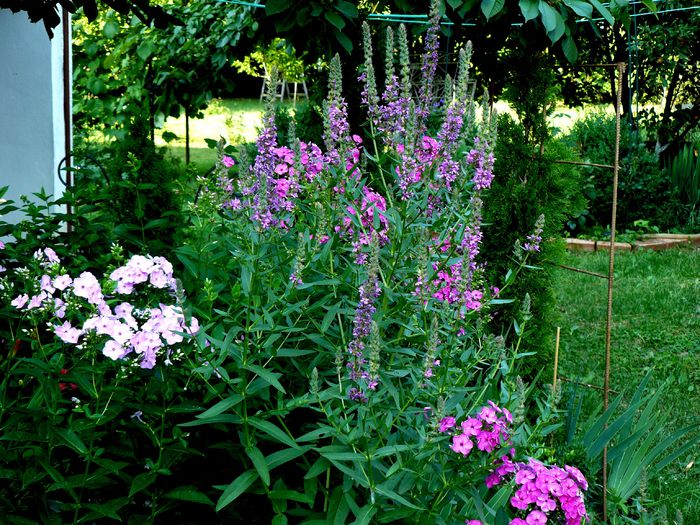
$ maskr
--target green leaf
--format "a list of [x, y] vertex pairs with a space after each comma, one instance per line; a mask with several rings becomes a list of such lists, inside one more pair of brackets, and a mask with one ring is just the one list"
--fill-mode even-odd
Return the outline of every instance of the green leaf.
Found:
[[155, 481], [156, 477], [156, 472], [151, 471], [140, 474], [133, 478], [130, 488], [129, 495], [129, 499], [135, 494], [143, 490], [149, 486]]
[[[519, 5], [522, 13], [526, 21], [534, 19], [538, 16], [539, 12], [538, 4], [538, 0], [520, 0]], [[507, 282], [508, 277], [506, 277]]]
[[137, 49], [137, 55], [144, 61], [148, 59], [154, 52], [156, 48], [154, 44], [150, 41], [146, 40], [139, 45]]
[[564, 20], [561, 15], [557, 10], [555, 13], [555, 21], [556, 25], [554, 30], [549, 32], [548, 36], [553, 44], [556, 42], [564, 35], [566, 28]]
[[225, 488], [216, 505], [216, 511], [218, 512], [222, 509], [230, 504], [248, 489], [258, 477], [257, 471], [249, 470], [240, 475]]
[[335, 29], [333, 33], [336, 39], [340, 44], [348, 53], [352, 52], [353, 44], [351, 40], [342, 32]]
[[654, 0], [641, 0], [645, 7], [646, 7], [653, 13], [657, 13], [658, 9], [658, 7]]
[[359, 13], [355, 5], [347, 1], [343, 0], [338, 0], [335, 6], [336, 9], [348, 18], [357, 18]]
[[277, 514], [273, 519], [271, 523], [271, 525], [287, 525], [288, 521], [285, 515], [281, 514]]
[[266, 487], [270, 485], [270, 478], [269, 469], [267, 464], [265, 458], [260, 450], [256, 447], [250, 447], [245, 450], [260, 478]]
[[292, 3], [288, 0], [267, 0], [265, 3], [265, 11], [267, 15], [271, 15], [280, 13], [286, 10], [290, 7]]
[[395, 502], [399, 502], [402, 506], [411, 508], [417, 510], [422, 510], [421, 508], [413, 504], [403, 497], [392, 490], [385, 486], [386, 484], [385, 482], [384, 484], [375, 486], [375, 491], [379, 494], [391, 499]]
[[105, 37], [110, 39], [114, 37], [119, 31], [119, 26], [115, 20], [109, 19], [111, 20], [107, 20], [103, 26], [102, 31]]
[[178, 136], [174, 133], [170, 131], [166, 131], [162, 133], [162, 139], [167, 143], [177, 140]]
[[497, 14], [502, 10], [504, 6], [505, 0], [482, 0], [481, 5], [481, 9], [483, 13], [488, 20]]
[[557, 11], [544, 0], [540, 0], [538, 7], [542, 20], [544, 26], [547, 32], [549, 33], [555, 30], [557, 26], [557, 18], [559, 15]]
[[578, 51], [574, 40], [568, 35], [562, 42], [562, 49], [567, 60], [571, 63], [577, 62], [578, 55]]
[[563, 0], [565, 5], [567, 6], [579, 16], [587, 18], [591, 18], [593, 14], [593, 8], [591, 4], [587, 2], [580, 0]]
[[122, 518], [116, 513], [129, 502], [129, 498], [123, 497], [124, 498], [119, 498], [103, 503], [98, 504], [90, 503], [85, 504], [86, 508], [93, 512], [86, 516], [80, 521], [94, 520], [106, 517], [121, 522]]
[[599, 0], [589, 0], [590, 2], [609, 24], [612, 25], [614, 24], [614, 19], [612, 15], [608, 9], [602, 4], [601, 4]]
[[344, 28], [346, 24], [344, 18], [337, 13], [333, 11], [324, 11], [324, 18], [334, 26], [340, 31]]
[[318, 476], [327, 470], [330, 465], [329, 461], [320, 456], [308, 470], [305, 475], [303, 479], [312, 479]]
[[164, 495], [165, 498], [209, 505], [214, 505], [213, 501], [205, 494], [201, 492], [194, 486], [183, 486], [172, 490]]
[[356, 515], [357, 519], [354, 523], [354, 525], [369, 525], [373, 516], [377, 512], [377, 508], [375, 508], [373, 504], [369, 504], [364, 507], [362, 507]]
[[87, 449], [85, 445], [75, 432], [71, 429], [54, 428], [53, 430], [58, 437], [68, 446], [79, 454], [84, 456], [87, 452]]
[[286, 393], [284, 388], [279, 381], [277, 377], [281, 377], [281, 374], [272, 372], [260, 366], [256, 365], [246, 365], [244, 368], [258, 375], [262, 379], [282, 393]]
[[262, 431], [275, 440], [280, 442], [292, 448], [298, 449], [302, 448], [294, 441], [295, 440], [271, 422], [254, 418], [250, 418], [248, 421], [250, 425]]
[[266, 456], [265, 460], [270, 470], [271, 470], [296, 458], [303, 454], [311, 448], [306, 446], [299, 449], [290, 448], [278, 451]]
[[210, 408], [204, 412], [195, 416], [196, 418], [201, 419], [209, 419], [222, 413], [226, 411], [230, 408], [242, 402], [243, 398], [240, 394], [233, 394], [230, 396], [220, 401]]

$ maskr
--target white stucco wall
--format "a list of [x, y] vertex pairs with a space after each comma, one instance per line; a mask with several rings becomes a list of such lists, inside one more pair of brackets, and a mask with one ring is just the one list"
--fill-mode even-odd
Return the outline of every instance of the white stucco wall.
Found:
[[0, 186], [10, 186], [5, 198], [17, 200], [20, 195], [29, 195], [42, 189], [58, 197], [63, 189], [57, 173], [58, 164], [66, 155], [64, 110], [63, 69], [63, 30], [61, 26], [57, 27], [53, 39], [49, 40], [43, 25], [29, 22], [26, 13], [13, 13], [6, 9], [0, 9]]

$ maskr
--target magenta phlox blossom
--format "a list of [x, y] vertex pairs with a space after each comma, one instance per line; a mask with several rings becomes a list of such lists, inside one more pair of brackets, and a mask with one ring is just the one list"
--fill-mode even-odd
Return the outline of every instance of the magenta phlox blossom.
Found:
[[516, 489], [510, 500], [510, 505], [522, 515], [513, 520], [516, 524], [537, 525], [548, 523], [550, 519], [566, 525], [580, 525], [582, 519], [588, 518], [582, 493], [587, 490], [588, 484], [581, 472], [574, 467], [548, 466], [537, 460], [531, 458], [526, 462], [513, 462], [509, 456], [502, 456], [495, 469], [486, 477], [486, 485], [490, 488], [512, 481], [515, 483]]
[[325, 169], [326, 159], [320, 147], [311, 142], [307, 143], [303, 141], [299, 143], [300, 155], [299, 161], [304, 170], [304, 175], [307, 181], [311, 182]]
[[451, 416], [447, 416], [442, 419], [439, 423], [439, 432], [443, 433], [455, 427], [456, 423], [456, 419]]
[[[465, 456], [469, 455], [474, 447], [483, 452], [490, 453], [509, 441], [508, 420], [510, 413], [494, 404], [482, 407], [476, 415], [469, 417], [463, 421], [458, 426], [454, 426], [455, 430], [450, 448], [454, 451]], [[444, 432], [454, 427], [448, 427], [441, 422], [439, 431]]]
[[234, 167], [235, 163], [234, 159], [227, 155], [223, 155], [222, 159], [221, 160], [222, 164], [227, 168], [229, 168]]
[[28, 294], [21, 294], [11, 301], [11, 305], [18, 309], [22, 309], [27, 303], [29, 301], [29, 297]]
[[[588, 483], [582, 473], [575, 467], [548, 466], [540, 461], [531, 458], [526, 462], [514, 462], [516, 451], [512, 447], [508, 453], [501, 455], [494, 463], [494, 468], [486, 477], [485, 484], [490, 489], [506, 483], [514, 483], [515, 489], [509, 503], [517, 515], [510, 521], [510, 525], [543, 525], [547, 523], [558, 523], [566, 525], [580, 525], [583, 519], [588, 519], [582, 492], [588, 489]], [[507, 409], [499, 407], [495, 402], [489, 401], [487, 406], [482, 407], [475, 416], [468, 417], [457, 427], [450, 416], [442, 419], [439, 428], [440, 432], [453, 431], [451, 451], [467, 457], [473, 451], [476, 440], [476, 448], [485, 453], [493, 452], [509, 442], [510, 431], [509, 426], [513, 420], [512, 415]]]

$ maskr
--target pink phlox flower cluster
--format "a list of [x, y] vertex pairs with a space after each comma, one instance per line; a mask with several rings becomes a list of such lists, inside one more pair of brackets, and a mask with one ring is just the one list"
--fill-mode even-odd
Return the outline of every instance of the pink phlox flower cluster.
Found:
[[[519, 487], [511, 499], [511, 506], [524, 511], [531, 507], [539, 507], [530, 511], [524, 521], [529, 525], [536, 523], [546, 523], [546, 514], [559, 509], [563, 512], [567, 525], [579, 524], [582, 518], [587, 517], [582, 491], [587, 489], [587, 483], [578, 470], [570, 466], [568, 470], [555, 466], [549, 467], [531, 458], [527, 464], [522, 463], [517, 465], [515, 481]], [[569, 473], [575, 471], [575, 476]]]
[[472, 180], [474, 184], [474, 189], [479, 191], [490, 187], [494, 176], [493, 172], [493, 168], [495, 160], [488, 143], [477, 137], [474, 140], [474, 148], [470, 150], [466, 157], [466, 162], [474, 168], [474, 174]]
[[[30, 298], [28, 294], [21, 294], [10, 303], [18, 309], [32, 309], [41, 308], [63, 322], [51, 325], [55, 334], [63, 342], [70, 344], [81, 344], [81, 338], [90, 333], [105, 339], [102, 354], [114, 360], [121, 359], [132, 353], [138, 354], [137, 361], [142, 368], [152, 368], [156, 363], [157, 356], [164, 354], [166, 358], [165, 364], [170, 364], [169, 359], [173, 346], [183, 342], [183, 334], [196, 334], [200, 325], [195, 317], [188, 325], [179, 308], [161, 303], [158, 307], [137, 311], [131, 303], [122, 302], [112, 311], [105, 298], [101, 284], [91, 272], [84, 272], [74, 279], [65, 273], [52, 277], [44, 273], [37, 282], [40, 292]], [[110, 278], [116, 285], [116, 294], [131, 295], [138, 284], [159, 290], [177, 291], [171, 263], [164, 258], [137, 255], [111, 273]], [[87, 309], [81, 316], [85, 320], [79, 327], [65, 319], [69, 303], [72, 310]], [[45, 251], [41, 251], [40, 255], [43, 260]], [[53, 297], [58, 291], [59, 297]]]
[[512, 417], [509, 411], [501, 408], [489, 400], [489, 406], [482, 407], [475, 417], [469, 417], [457, 426], [455, 418], [451, 416], [443, 418], [439, 423], [439, 431], [444, 433], [454, 429], [451, 448], [455, 452], [467, 457], [476, 444], [477, 449], [483, 452], [489, 453], [508, 442], [509, 436], [508, 424], [512, 422]]
[[48, 247], [42, 250], [38, 250], [33, 254], [33, 258], [41, 263], [42, 266], [47, 266], [60, 263], [60, 259], [56, 253], [52, 248]]
[[138, 356], [139, 365], [143, 368], [151, 368], [155, 366], [157, 357], [164, 353], [166, 358], [165, 364], [172, 364], [169, 360], [171, 350], [169, 347], [182, 342], [183, 338], [182, 333], [193, 334], [197, 333], [199, 329], [199, 324], [196, 318], [192, 318], [191, 324], [187, 325], [184, 317], [179, 309], [170, 305], [161, 305], [157, 308], [148, 309], [138, 316], [147, 319], [140, 326], [138, 321], [133, 317], [134, 306], [128, 303], [120, 303], [112, 315], [90, 318], [83, 326], [84, 330], [93, 330], [99, 335], [109, 336], [102, 353], [113, 360], [122, 359], [133, 352]]
[[577, 468], [568, 465], [563, 468], [556, 466], [548, 466], [537, 460], [531, 458], [526, 462], [513, 462], [509, 456], [502, 456], [495, 470], [486, 478], [486, 485], [491, 488], [513, 479], [517, 488], [510, 500], [511, 506], [522, 513], [522, 517], [517, 517], [510, 521], [510, 525], [538, 525], [547, 523], [548, 519], [563, 516], [565, 525], [579, 525], [582, 519], [588, 519], [582, 492], [587, 490], [588, 484], [585, 478]]
[[[399, 163], [395, 170], [402, 199], [406, 200], [411, 198], [413, 194], [412, 186], [424, 179], [424, 175], [440, 157], [442, 145], [439, 141], [425, 134], [415, 146], [415, 150], [412, 154], [408, 152], [403, 144], [397, 144], [396, 149], [399, 159]], [[431, 186], [431, 190], [438, 188]]]
[[[131, 294], [136, 286], [147, 282], [152, 286], [159, 289], [169, 289], [174, 291], [176, 285], [173, 276], [173, 268], [171, 263], [164, 258], [159, 256], [154, 257], [148, 256], [135, 255], [125, 265], [114, 270], [110, 275], [110, 279], [116, 282], [116, 292], [128, 295]], [[76, 286], [77, 278], [73, 285]]]
[[[268, 181], [268, 198], [271, 212], [275, 214], [293, 211], [295, 204], [294, 200], [298, 194], [298, 186], [296, 170], [294, 166], [295, 162], [295, 154], [289, 147], [275, 147], [271, 150], [273, 157], [275, 166], [273, 172], [280, 177], [271, 177]], [[283, 220], [276, 220], [278, 226], [284, 227]]]
[[104, 298], [101, 286], [96, 277], [91, 272], [82, 272], [80, 276], [74, 279], [72, 285], [72, 291], [75, 296], [84, 298], [91, 304], [97, 306], [104, 302]]

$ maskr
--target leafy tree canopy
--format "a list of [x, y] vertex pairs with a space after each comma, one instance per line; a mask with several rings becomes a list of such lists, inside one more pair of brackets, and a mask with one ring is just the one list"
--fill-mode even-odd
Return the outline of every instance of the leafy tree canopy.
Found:
[[161, 6], [154, 4], [149, 0], [100, 0], [99, 4], [96, 0], [0, 0], [0, 9], [9, 9], [16, 13], [22, 11], [26, 12], [31, 22], [43, 22], [49, 37], [53, 37], [53, 31], [60, 23], [59, 7], [63, 7], [73, 14], [80, 7], [90, 21], [95, 20], [100, 9], [109, 8], [121, 14], [133, 14], [148, 25], [153, 24], [157, 27], [163, 28], [171, 24], [180, 24], [179, 20], [166, 12]]

